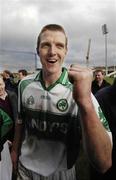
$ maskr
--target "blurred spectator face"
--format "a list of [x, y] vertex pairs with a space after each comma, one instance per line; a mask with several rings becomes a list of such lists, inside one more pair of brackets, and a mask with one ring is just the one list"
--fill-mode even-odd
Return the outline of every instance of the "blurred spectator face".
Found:
[[10, 74], [9, 74], [5, 71], [4, 70], [2, 75], [4, 79], [6, 79], [10, 78]]
[[19, 72], [19, 79], [22, 80], [25, 76], [21, 73], [23, 72]]
[[6, 72], [2, 72], [4, 73], [2, 74], [4, 79], [7, 79], [7, 75]]
[[103, 73], [99, 71], [100, 72], [95, 72], [95, 79], [98, 83], [99, 82], [103, 81], [104, 77], [104, 74]]
[[4, 95], [5, 91], [5, 84], [2, 78], [0, 76], [0, 96]]
[[27, 77], [27, 71], [24, 69], [22, 69], [18, 71], [19, 79], [20, 80], [22, 80], [26, 75]]

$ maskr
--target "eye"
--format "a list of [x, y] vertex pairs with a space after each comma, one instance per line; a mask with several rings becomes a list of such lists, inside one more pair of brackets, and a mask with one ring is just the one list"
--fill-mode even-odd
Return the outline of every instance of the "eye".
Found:
[[50, 47], [50, 44], [47, 42], [41, 44], [41, 48], [45, 48]]
[[57, 43], [56, 46], [60, 49], [64, 49], [64, 44], [60, 43]]

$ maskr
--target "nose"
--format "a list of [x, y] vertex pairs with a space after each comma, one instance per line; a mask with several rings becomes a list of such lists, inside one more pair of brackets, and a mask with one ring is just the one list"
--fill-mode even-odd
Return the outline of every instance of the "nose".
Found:
[[56, 49], [55, 45], [51, 45], [49, 49], [49, 54], [52, 55], [56, 54]]

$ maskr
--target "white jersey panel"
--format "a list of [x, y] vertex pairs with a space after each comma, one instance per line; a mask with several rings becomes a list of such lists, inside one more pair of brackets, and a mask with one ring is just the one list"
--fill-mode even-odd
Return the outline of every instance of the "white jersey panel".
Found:
[[36, 110], [48, 111], [57, 114], [63, 114], [70, 113], [73, 115], [77, 115], [77, 111], [78, 107], [77, 107], [75, 102], [72, 98], [72, 91], [64, 86], [60, 84], [57, 84], [54, 88], [49, 91], [43, 90], [43, 89], [40, 82], [34, 82], [30, 84], [29, 84], [27, 88], [24, 89], [22, 96], [23, 102], [22, 102], [25, 107], [29, 109]]

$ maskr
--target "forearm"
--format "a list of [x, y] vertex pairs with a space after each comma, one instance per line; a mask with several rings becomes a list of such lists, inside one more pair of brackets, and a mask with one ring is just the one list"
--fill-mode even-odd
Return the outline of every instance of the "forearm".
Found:
[[13, 143], [12, 150], [13, 150], [17, 153], [19, 153], [21, 144], [22, 137], [22, 133], [23, 125], [21, 124], [16, 124], [15, 127], [15, 133]]
[[86, 152], [88, 157], [91, 162], [96, 168], [98, 170], [104, 172], [111, 166], [111, 158], [112, 148], [111, 141], [105, 129], [99, 119], [95, 111], [92, 103], [91, 100], [91, 99], [86, 102], [79, 104], [80, 109], [81, 123], [82, 131], [83, 143], [85, 151]]
[[74, 65], [70, 67], [69, 72], [69, 77], [70, 79], [73, 84], [73, 97], [76, 102], [80, 112], [80, 121], [82, 129], [82, 134], [84, 147], [86, 152], [89, 159], [92, 163], [99, 171], [104, 172], [111, 166], [111, 160], [112, 146], [110, 138], [107, 133], [107, 132], [101, 122], [97, 115], [98, 110], [99, 106], [96, 100], [95, 102], [91, 93], [91, 84], [93, 77], [93, 75], [92, 70], [88, 69], [88, 68], [77, 65]]
[[16, 124], [15, 127], [15, 133], [12, 147], [11, 152], [11, 157], [13, 165], [13, 170], [15, 174], [17, 173], [18, 161], [20, 153], [21, 144], [22, 136], [22, 124]]

